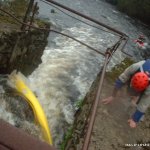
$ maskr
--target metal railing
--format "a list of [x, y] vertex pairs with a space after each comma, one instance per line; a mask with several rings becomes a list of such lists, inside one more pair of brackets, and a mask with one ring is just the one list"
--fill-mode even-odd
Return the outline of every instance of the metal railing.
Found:
[[114, 53], [120, 46], [123, 42], [125, 42], [124, 43], [121, 48], [121, 51], [126, 54], [128, 55], [128, 54], [122, 51], [124, 47], [127, 42], [129, 37], [124, 33], [113, 28], [99, 21], [92, 18], [77, 11], [63, 5], [55, 1], [51, 0], [45, 0], [46, 2], [51, 3], [66, 10], [86, 19], [108, 29], [116, 34], [120, 36], [119, 42], [118, 40], [112, 47], [108, 48], [107, 48], [105, 53], [98, 50], [90, 46], [85, 43], [81, 42], [80, 40], [76, 39], [75, 38], [68, 35], [55, 30], [43, 28], [36, 27], [31, 24], [27, 24], [27, 23], [21, 21], [15, 17], [15, 16], [8, 12], [0, 8], [0, 12], [1, 11], [5, 13], [24, 26], [24, 25], [29, 27], [29, 29], [32, 28], [40, 30], [54, 32], [62, 35], [72, 39], [87, 47], [96, 52], [100, 54], [105, 57], [105, 61], [104, 62], [102, 71], [101, 76], [99, 83], [98, 88], [95, 99], [92, 106], [91, 111], [92, 113], [89, 115], [91, 116], [89, 122], [87, 131], [85, 136], [83, 145], [82, 150], [88, 150], [89, 143], [91, 135], [91, 134], [95, 120], [96, 113], [97, 111], [97, 107], [100, 99], [101, 93], [101, 91], [105, 75], [106, 69], [107, 66], [111, 58]]
[[91, 111], [90, 118], [88, 122], [89, 122], [86, 134], [84, 138], [84, 142], [82, 148], [82, 150], [88, 150], [90, 140], [93, 127], [95, 120], [95, 118], [101, 94], [102, 87], [105, 75], [107, 65], [111, 58], [113, 54], [121, 44], [123, 40], [124, 42], [124, 43], [121, 50], [123, 50], [124, 47], [128, 40], [128, 36], [124, 33], [113, 28], [100, 22], [99, 21], [92, 18], [79, 12], [74, 10], [59, 3], [55, 1], [51, 0], [44, 0], [51, 3], [62, 8], [75, 14], [84, 18], [93, 22], [110, 30], [120, 35], [120, 40], [110, 48], [107, 49], [105, 53], [105, 59], [102, 71], [100, 80], [98, 85], [98, 89], [96, 95], [96, 97], [93, 103], [93, 105]]

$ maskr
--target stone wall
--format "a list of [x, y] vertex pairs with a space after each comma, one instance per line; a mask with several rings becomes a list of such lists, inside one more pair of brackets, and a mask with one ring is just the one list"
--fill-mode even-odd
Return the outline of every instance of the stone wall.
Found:
[[39, 64], [41, 61], [41, 57], [45, 48], [45, 47], [47, 44], [47, 38], [49, 34], [49, 32], [48, 31], [32, 30], [31, 31], [25, 32], [14, 32], [4, 33], [6, 32], [1, 33], [0, 38], [0, 74], [4, 74], [12, 72], [15, 68], [16, 69], [20, 71], [24, 74], [27, 75], [31, 73]]

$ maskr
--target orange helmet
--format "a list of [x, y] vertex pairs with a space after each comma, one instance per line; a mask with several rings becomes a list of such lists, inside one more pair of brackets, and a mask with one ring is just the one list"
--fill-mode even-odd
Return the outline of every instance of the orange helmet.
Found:
[[135, 91], [140, 92], [141, 92], [146, 89], [149, 84], [149, 80], [148, 75], [143, 72], [139, 72], [137, 73], [132, 77], [131, 82], [131, 86]]

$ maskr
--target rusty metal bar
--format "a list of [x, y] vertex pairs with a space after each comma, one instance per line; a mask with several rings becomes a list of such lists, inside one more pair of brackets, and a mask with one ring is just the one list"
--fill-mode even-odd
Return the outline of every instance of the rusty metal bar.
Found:
[[93, 22], [106, 28], [113, 31], [114, 32], [119, 33], [117, 34], [124, 36], [128, 36], [126, 34], [111, 27], [106, 25], [105, 24], [100, 22], [97, 20], [92, 18], [77, 11], [72, 9], [57, 2], [52, 0], [44, 0], [58, 6], [69, 11], [82, 17]]
[[73, 40], [78, 42], [79, 43], [85, 46], [98, 53], [99, 54], [103, 55], [104, 57], [105, 55], [105, 53], [101, 52], [98, 50], [86, 44], [81, 41], [79, 41], [79, 40], [75, 38], [60, 32], [55, 30], [48, 30], [59, 34], [60, 34], [69, 38]]
[[[34, 0], [30, 0], [30, 2], [29, 2], [27, 10], [24, 17], [23, 22], [26, 23], [28, 19], [28, 17], [30, 13], [34, 3]], [[26, 25], [24, 24], [22, 24], [21, 28], [22, 32], [26, 27]]]
[[95, 100], [91, 110], [92, 110], [92, 113], [90, 117], [88, 127], [85, 138], [84, 137], [84, 141], [83, 145], [82, 150], [88, 150], [90, 140], [91, 136], [91, 134], [95, 120], [97, 109], [99, 103], [101, 91], [102, 87], [105, 74], [107, 65], [109, 63], [110, 59], [113, 54], [117, 49], [120, 45], [122, 41], [123, 39], [124, 41], [124, 37], [120, 38], [120, 40], [110, 48], [109, 47], [106, 51], [105, 61], [104, 63], [102, 72], [99, 84], [98, 85], [98, 89], [97, 91]]
[[[0, 150], [55, 150], [57, 149], [52, 146], [48, 145], [47, 143], [43, 142], [37, 138], [34, 137], [15, 127], [1, 119], [0, 120]], [[3, 149], [2, 147], [3, 145]]]
[[5, 13], [16, 20], [18, 22], [21, 24], [32, 27], [32, 28], [43, 31], [47, 31], [51, 32], [49, 31], [54, 32], [60, 34], [69, 38], [76, 41], [85, 46], [98, 53], [104, 56], [105, 56], [105, 53], [101, 52], [98, 50], [86, 44], [75, 38], [68, 35], [55, 30], [44, 28], [37, 27], [32, 25], [30, 25], [21, 21], [13, 15], [6, 11], [0, 8], [0, 12], [1, 11]]
[[85, 140], [84, 138], [84, 143], [82, 149], [83, 150], [88, 150], [90, 138], [91, 138], [91, 134], [95, 120], [96, 116], [97, 108], [99, 103], [100, 97], [100, 95], [102, 88], [103, 83], [106, 70], [106, 69], [108, 62], [110, 54], [108, 53], [106, 53], [105, 61], [104, 64], [100, 80], [97, 92], [95, 101], [93, 107], [91, 117], [89, 122], [88, 129], [86, 133]]
[[129, 57], [133, 57], [133, 56], [123, 51], [123, 50], [129, 39], [129, 37], [126, 37], [125, 39], [125, 43], [123, 45], [121, 49], [121, 52], [129, 56]]
[[[42, 28], [37, 27], [33, 26], [21, 21], [13, 15], [6, 11], [0, 8], [0, 12], [1, 11], [5, 13], [16, 20], [16, 21], [25, 26], [29, 26], [35, 29], [46, 31], [49, 31], [57, 33], [72, 39], [87, 47], [96, 52], [104, 56], [105, 56], [105, 53], [101, 52], [98, 50], [80, 41], [70, 36], [55, 30]], [[125, 40], [124, 46], [122, 47], [124, 47], [127, 42], [129, 38], [129, 37], [125, 35], [126, 36], [120, 37], [122, 38], [126, 39]], [[122, 50], [123, 53], [131, 57], [133, 57], [131, 55], [123, 51]]]
[[[83, 145], [82, 150], [87, 150], [88, 148], [91, 135], [91, 134], [93, 127], [95, 119], [97, 109], [100, 97], [100, 95], [102, 88], [104, 78], [106, 70], [106, 68], [110, 58], [115, 51], [119, 46], [120, 45], [122, 40], [126, 40], [127, 43], [127, 39], [124, 37], [128, 37], [128, 36], [121, 32], [108, 26], [103, 24], [96, 20], [84, 15], [69, 8], [51, 0], [47, 0], [45, 1], [51, 2], [56, 5], [68, 10], [69, 11], [70, 11], [89, 20], [94, 22], [111, 30], [123, 36], [121, 38], [114, 46], [110, 47], [112, 48], [107, 49], [107, 52], [105, 54], [98, 51], [87, 45], [82, 43], [82, 42], [67, 35], [54, 30], [49, 30], [41, 28], [38, 28], [31, 25], [27, 25], [36, 29], [51, 31], [58, 33], [73, 39], [74, 40], [81, 43], [86, 46], [99, 53], [105, 56], [105, 60], [101, 76], [97, 91], [96, 98], [93, 105], [92, 110], [93, 110], [91, 116], [89, 123], [87, 132], [85, 138], [84, 144]], [[25, 25], [26, 25], [25, 23], [20, 21], [16, 18], [7, 12], [5, 12], [3, 9], [2, 11], [4, 12], [8, 14], [12, 17], [16, 19], [19, 22]]]
[[[39, 2], [36, 2], [33, 9], [31, 18], [30, 23], [31, 26], [34, 20], [34, 18], [36, 11], [38, 3]], [[30, 30], [30, 26], [27, 27], [29, 27], [28, 30]]]
[[[121, 44], [124, 39], [124, 37], [121, 37], [119, 41], [114, 44], [111, 48], [110, 47], [108, 52], [107, 50], [107, 54], [109, 51], [110, 55], [111, 56], [114, 55], [113, 54]], [[108, 62], [109, 64], [109, 62], [111, 58], [111, 57], [110, 58], [109, 56]]]
[[78, 20], [78, 21], [83, 23], [87, 25], [97, 29], [108, 33], [111, 34], [115, 35], [120, 37], [122, 35], [118, 35], [116, 32], [116, 34], [111, 32], [98, 27], [99, 26], [95, 26], [86, 22], [75, 17], [62, 10], [62, 9], [57, 7], [57, 6], [54, 5], [49, 3], [50, 2], [46, 2], [45, 0], [39, 0], [43, 2], [44, 2], [44, 3], [49, 5], [55, 8], [63, 13], [68, 16], [76, 20]]

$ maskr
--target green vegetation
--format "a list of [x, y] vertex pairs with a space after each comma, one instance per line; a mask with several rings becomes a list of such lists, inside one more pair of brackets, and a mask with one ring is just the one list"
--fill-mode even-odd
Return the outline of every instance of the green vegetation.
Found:
[[38, 18], [36, 18], [34, 22], [39, 26], [37, 27], [45, 28], [43, 27], [50, 28], [51, 24], [51, 23], [47, 21], [42, 19], [42, 20]]
[[81, 99], [77, 100], [77, 102], [75, 103], [75, 107], [78, 109], [80, 109], [83, 105], [83, 99]]
[[11, 2], [10, 3], [9, 7], [10, 5], [9, 10], [11, 10], [17, 17], [21, 17], [21, 19], [24, 15], [26, 11], [28, 3], [28, 0], [14, 0]]
[[150, 24], [150, 0], [107, 0], [105, 1], [109, 2], [113, 4], [116, 4], [119, 10], [124, 12], [128, 14], [128, 15], [139, 19], [146, 23]]
[[129, 66], [134, 63], [134, 61], [128, 58], [126, 58], [119, 64], [117, 64], [114, 68], [113, 67], [111, 71], [106, 73], [107, 76], [113, 83], [117, 77]]
[[[29, 2], [29, 0], [15, 0], [9, 1], [11, 0], [6, 0], [4, 1], [0, 0], [0, 7], [4, 10], [8, 12], [16, 17], [21, 21], [23, 21], [23, 19], [25, 15]], [[20, 29], [21, 25], [20, 23], [19, 23], [11, 17], [5, 13], [4, 13], [0, 11], [0, 17], [1, 23], [0, 21], [1, 26], [7, 29], [10, 28], [10, 30], [13, 30]], [[49, 28], [51, 23], [47, 22], [49, 21], [39, 19], [35, 17], [36, 19], [34, 20], [34, 24], [38, 25], [38, 27], [45, 28]], [[37, 6], [36, 15], [38, 14], [38, 8]], [[3, 32], [3, 28], [2, 30], [1, 28], [0, 33]]]
[[120, 10], [127, 13], [129, 15], [140, 19], [145, 22], [150, 24], [150, 1], [148, 0], [118, 0], [118, 4], [117, 5]]
[[[15, 16], [20, 18], [21, 16], [21, 19], [24, 15], [26, 11], [28, 4], [28, 0], [14, 0], [10, 1], [6, 1], [0, 2], [0, 4], [1, 8], [5, 10], [6, 11], [11, 12], [11, 14], [15, 15]], [[0, 17], [5, 15], [6, 14], [2, 14], [0, 11]]]
[[[24, 16], [27, 8], [28, 2], [28, 0], [17, 0], [7, 1], [9, 0], [2, 1], [0, 0], [0, 7], [4, 10], [9, 12], [13, 15], [17, 17], [18, 19], [22, 19]], [[2, 24], [7, 23], [7, 25], [11, 24], [16, 25], [20, 27], [20, 23], [19, 25], [15, 20], [14, 22], [14, 19], [10, 17], [6, 14], [0, 11], [0, 19]]]
[[108, 2], [114, 5], [118, 4], [117, 3], [117, 0], [105, 0]]
[[65, 150], [66, 145], [68, 141], [72, 136], [73, 131], [73, 127], [70, 127], [66, 133], [63, 140], [62, 144], [60, 145], [60, 149], [63, 150]]
[[[71, 140], [73, 132], [73, 127], [71, 126], [66, 133], [64, 137], [63, 141], [60, 146], [60, 148], [61, 150], [65, 150], [66, 145], [68, 142], [70, 138]], [[77, 100], [77, 102], [75, 103], [75, 107], [78, 109], [82, 108], [83, 104], [83, 99], [81, 99]]]

